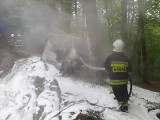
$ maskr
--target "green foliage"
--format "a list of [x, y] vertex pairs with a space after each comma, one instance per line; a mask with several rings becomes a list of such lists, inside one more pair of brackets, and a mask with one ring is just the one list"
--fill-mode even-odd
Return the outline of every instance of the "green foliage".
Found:
[[73, 10], [73, 0], [65, 0], [64, 4], [64, 8], [66, 9], [64, 9], [66, 13], [72, 14]]
[[160, 49], [160, 1], [158, 0], [151, 0], [146, 3], [146, 10], [147, 8], [146, 13], [145, 28], [146, 35], [147, 49], [147, 50], [149, 65], [149, 69], [151, 74], [150, 75], [151, 78], [156, 80], [159, 79], [160, 79], [160, 51], [159, 53]]
[[120, 2], [116, 0], [99, 0], [101, 1], [97, 1], [97, 7], [100, 24], [101, 38], [103, 44], [102, 45], [102, 46], [107, 47], [108, 47], [111, 49], [113, 48], [109, 47], [112, 43], [115, 39], [120, 38], [121, 25], [120, 20], [121, 22], [121, 11], [120, 13], [121, 9]]

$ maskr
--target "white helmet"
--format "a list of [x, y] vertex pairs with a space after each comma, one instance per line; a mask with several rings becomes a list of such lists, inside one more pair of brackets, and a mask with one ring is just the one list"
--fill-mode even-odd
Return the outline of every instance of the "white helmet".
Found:
[[117, 39], [113, 44], [113, 51], [116, 52], [124, 52], [124, 43], [121, 39]]
[[11, 33], [11, 37], [14, 37], [16, 35], [12, 34]]

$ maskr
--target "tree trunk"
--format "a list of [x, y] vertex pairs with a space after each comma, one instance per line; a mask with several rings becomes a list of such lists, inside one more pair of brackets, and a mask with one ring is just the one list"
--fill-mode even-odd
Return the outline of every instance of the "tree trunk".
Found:
[[71, 33], [71, 27], [70, 29], [72, 15], [73, 9], [71, 8], [73, 8], [72, 4], [73, 6], [73, 0], [64, 0], [63, 3], [64, 3], [63, 8], [64, 6], [65, 15], [64, 26], [66, 27], [63, 28], [66, 33]]
[[124, 40], [126, 43], [127, 45], [128, 40], [127, 42], [128, 38], [127, 25], [127, 0], [122, 0], [121, 3], [121, 11], [122, 15], [121, 13], [122, 17], [122, 22], [121, 26], [122, 24], [121, 28], [122, 40]]
[[[91, 48], [93, 55], [95, 58], [96, 60], [99, 56], [99, 50], [98, 52], [99, 43], [99, 34], [98, 19], [96, 5], [96, 0], [85, 0], [83, 1], [84, 7], [84, 11], [86, 15], [86, 24], [88, 32], [89, 39], [91, 44]], [[96, 64], [95, 62], [94, 64]]]
[[[131, 0], [131, 4], [132, 10], [130, 13], [129, 15], [128, 13], [128, 17], [130, 20], [128, 21], [130, 21], [129, 25], [129, 29], [128, 32], [129, 30], [128, 35], [128, 39], [130, 44], [128, 45], [129, 49], [129, 53], [131, 53], [130, 57], [131, 56], [135, 55], [134, 54], [133, 51], [134, 47], [134, 43], [133, 39], [134, 31], [133, 32], [134, 28], [133, 30], [134, 26], [135, 14], [135, 5], [134, 0]], [[131, 13], [132, 11], [132, 15]], [[130, 16], [131, 16], [131, 17], [130, 18]]]
[[112, 23], [112, 19], [111, 21], [110, 14], [112, 13], [108, 13], [111, 11], [107, 10], [108, 8], [108, 3], [106, 1], [105, 5], [105, 8], [107, 16], [106, 18], [108, 26], [108, 28], [107, 26], [109, 39], [112, 43], [114, 39], [113, 36]]
[[146, 45], [145, 36], [144, 21], [144, 9], [143, 11], [144, 7], [144, 1], [142, 0], [138, 0], [138, 4], [139, 18], [139, 22], [138, 20], [139, 24], [139, 38], [141, 42], [142, 48], [142, 53], [143, 67], [143, 81], [144, 83], [148, 83], [148, 67], [147, 58]]
[[78, 18], [77, 5], [77, 0], [74, 1], [74, 5], [75, 17], [75, 31], [77, 35], [78, 33]]
[[[96, 0], [83, 0], [83, 9], [86, 16], [86, 24], [89, 40], [88, 44], [89, 43], [90, 44], [91, 54], [92, 52], [90, 61], [92, 65], [97, 66], [101, 63], [98, 63], [101, 61], [98, 59], [102, 58], [99, 56], [102, 55], [98, 53], [100, 53], [100, 48], [99, 43], [100, 45], [99, 41], [100, 43], [99, 34], [100, 36], [99, 32], [98, 21], [97, 9], [96, 4]], [[97, 75], [94, 73], [93, 72], [94, 78], [98, 79], [97, 78]]]

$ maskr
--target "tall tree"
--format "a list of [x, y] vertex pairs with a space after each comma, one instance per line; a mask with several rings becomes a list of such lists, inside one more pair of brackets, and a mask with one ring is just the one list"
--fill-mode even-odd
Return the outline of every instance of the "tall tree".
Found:
[[77, 5], [77, 0], [74, 0], [74, 6], [75, 18], [75, 28], [77, 34], [78, 32], [78, 12], [77, 8], [78, 10]]
[[145, 8], [144, 4], [144, 0], [138, 0], [138, 4], [139, 18], [139, 22], [138, 20], [139, 26], [139, 39], [141, 42], [142, 53], [143, 67], [143, 82], [148, 83], [148, 67], [147, 58], [146, 45], [145, 34], [144, 21], [144, 17], [145, 19], [144, 14], [144, 6]]
[[[83, 1], [84, 11], [86, 15], [86, 24], [88, 32], [89, 39], [91, 44], [91, 49], [94, 57], [96, 60], [99, 56], [98, 49], [99, 43], [98, 45], [99, 37], [99, 33], [98, 20], [97, 9], [96, 4], [96, 0], [85, 0]], [[94, 64], [96, 64], [95, 62]]]
[[121, 8], [122, 22], [121, 32], [122, 34], [122, 39], [127, 40], [128, 39], [127, 28], [127, 0], [122, 0], [121, 3]]
[[[97, 11], [96, 0], [83, 0], [83, 6], [84, 12], [86, 16], [86, 25], [89, 39], [90, 49], [91, 51], [90, 58], [89, 58], [92, 65], [96, 65], [96, 66], [100, 64], [100, 61], [97, 60], [100, 59], [101, 56], [99, 55], [102, 55], [98, 53], [100, 53], [100, 48], [99, 44], [100, 46], [99, 31], [98, 18]], [[92, 73], [93, 80], [96, 80], [96, 81], [93, 82], [98, 82], [96, 79], [99, 79], [99, 75], [97, 71], [94, 72], [96, 73]]]
[[[122, 40], [123, 40], [127, 43], [125, 44], [128, 44], [128, 34], [127, 30], [128, 32], [127, 27], [127, 0], [122, 0], [121, 3], [121, 12], [122, 18], [121, 22], [122, 22], [121, 26], [121, 30]], [[128, 52], [128, 47], [127, 50]]]

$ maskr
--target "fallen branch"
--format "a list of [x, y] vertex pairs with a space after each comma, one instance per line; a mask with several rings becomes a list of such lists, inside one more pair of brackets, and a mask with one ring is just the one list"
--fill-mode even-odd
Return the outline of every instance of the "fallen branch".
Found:
[[61, 110], [52, 116], [49, 120], [50, 120], [55, 117], [62, 113], [63, 111], [76, 104], [78, 104], [84, 102], [84, 100], [79, 100], [81, 101], [74, 102], [70, 105], [61, 109]]

